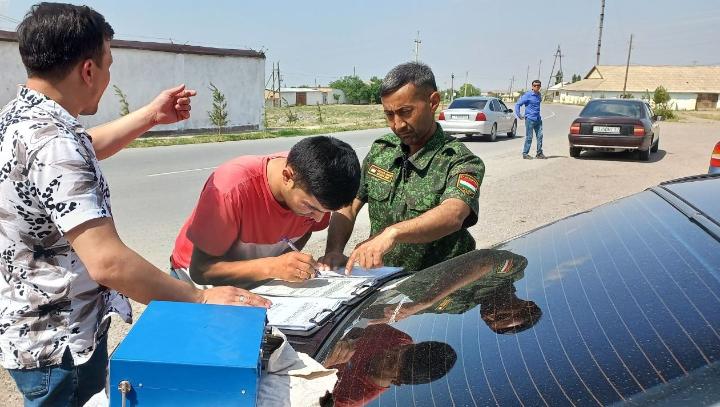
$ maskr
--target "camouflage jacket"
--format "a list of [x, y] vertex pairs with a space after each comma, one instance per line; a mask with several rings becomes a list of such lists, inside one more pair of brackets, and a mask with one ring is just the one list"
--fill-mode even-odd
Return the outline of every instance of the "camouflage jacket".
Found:
[[462, 200], [472, 209], [460, 230], [435, 241], [423, 244], [399, 244], [384, 256], [385, 265], [402, 266], [411, 271], [420, 270], [474, 249], [476, 244], [467, 229], [478, 221], [479, 188], [484, 175], [484, 163], [457, 139], [445, 135], [439, 124], [436, 131], [424, 147], [408, 158], [408, 149], [395, 134], [388, 134], [376, 140], [364, 161], [360, 188], [357, 195], [358, 199], [368, 204], [372, 235], [379, 233], [390, 225], [416, 217], [434, 208], [446, 199], [455, 198]]
[[90, 358], [101, 335], [105, 334], [109, 321], [109, 313], [116, 312], [129, 323], [131, 312], [128, 300], [116, 291], [97, 285], [64, 235], [77, 226], [91, 219], [111, 216], [108, 187], [88, 135], [78, 121], [57, 103], [39, 93], [21, 86], [16, 97], [0, 113], [0, 255], [0, 364], [7, 369], [28, 369], [60, 364], [65, 350], [69, 348], [75, 365], [82, 364]]

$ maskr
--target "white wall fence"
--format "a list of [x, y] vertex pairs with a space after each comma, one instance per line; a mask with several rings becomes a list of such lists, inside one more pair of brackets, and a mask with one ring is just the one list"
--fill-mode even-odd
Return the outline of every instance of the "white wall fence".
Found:
[[[112, 48], [114, 62], [111, 68], [111, 81], [101, 100], [97, 114], [93, 116], [80, 116], [80, 122], [89, 127], [118, 118], [121, 107], [120, 100], [113, 90], [113, 85], [118, 86], [126, 96], [131, 111], [149, 102], [162, 90], [184, 83], [188, 88], [197, 90], [198, 94], [192, 101], [191, 119], [176, 124], [156, 127], [152, 130], [172, 133], [197, 131], [214, 128], [207, 114], [212, 108], [212, 91], [208, 88], [211, 82], [226, 96], [228, 114], [228, 129], [258, 129], [263, 127], [265, 56], [248, 50], [249, 56], [204, 54], [199, 52], [189, 53], [141, 49], [123, 46]], [[26, 73], [19, 54], [17, 41], [0, 40], [0, 105], [4, 105], [16, 96], [17, 85], [26, 82]], [[200, 50], [215, 50], [215, 54], [221, 54], [223, 50], [200, 47], [174, 46], [180, 48]], [[160, 47], [171, 48], [173, 44], [160, 44]], [[113, 43], [143, 44], [118, 41]], [[229, 50], [239, 52], [243, 50]]]

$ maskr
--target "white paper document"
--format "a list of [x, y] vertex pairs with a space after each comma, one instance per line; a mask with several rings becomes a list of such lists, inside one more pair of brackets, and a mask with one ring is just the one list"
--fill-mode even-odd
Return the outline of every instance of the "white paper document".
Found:
[[251, 290], [253, 293], [264, 296], [314, 297], [317, 298], [329, 298], [347, 300], [351, 299], [366, 290], [371, 286], [372, 279], [364, 278], [355, 278], [333, 277], [326, 278], [320, 277], [298, 282], [290, 282], [274, 280], [264, 284]]
[[337, 299], [323, 298], [287, 297], [272, 297], [270, 299], [273, 303], [267, 313], [269, 325], [278, 327], [283, 329], [300, 330], [309, 330], [318, 325], [334, 311], [340, 307], [342, 300]]
[[354, 266], [351, 273], [351, 277], [363, 277], [377, 279], [383, 279], [392, 275], [397, 274], [403, 271], [403, 267], [393, 267], [387, 266], [383, 267], [366, 269], [358, 266]]

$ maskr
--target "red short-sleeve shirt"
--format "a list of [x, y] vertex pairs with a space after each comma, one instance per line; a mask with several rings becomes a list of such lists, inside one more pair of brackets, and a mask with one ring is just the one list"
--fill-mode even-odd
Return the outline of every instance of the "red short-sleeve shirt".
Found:
[[280, 240], [285, 237], [295, 241], [309, 232], [323, 230], [329, 225], [330, 213], [326, 214], [320, 222], [316, 222], [311, 218], [298, 215], [280, 205], [272, 195], [267, 178], [267, 165], [269, 160], [280, 157], [287, 157], [287, 152], [268, 156], [241, 156], [225, 163], [216, 169], [206, 182], [196, 206], [177, 236], [171, 259], [173, 268], [188, 268], [194, 246], [211, 256], [223, 256], [229, 260], [246, 260], [280, 255], [287, 249], [287, 245]]

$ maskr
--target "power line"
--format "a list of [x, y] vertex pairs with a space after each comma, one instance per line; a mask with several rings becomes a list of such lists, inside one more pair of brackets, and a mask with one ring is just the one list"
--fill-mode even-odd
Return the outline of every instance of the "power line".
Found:
[[17, 24], [18, 23], [20, 23], [20, 21], [11, 17], [1, 14], [0, 15], [0, 19], [4, 19]]

